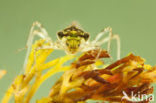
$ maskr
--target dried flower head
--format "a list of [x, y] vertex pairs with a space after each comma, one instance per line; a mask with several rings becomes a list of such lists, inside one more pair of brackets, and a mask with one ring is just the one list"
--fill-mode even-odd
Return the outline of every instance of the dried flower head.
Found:
[[[67, 55], [63, 57], [57, 58], [51, 61], [46, 62], [47, 58], [53, 51], [52, 49], [44, 49], [36, 50], [36, 48], [50, 44], [42, 40], [38, 40], [32, 47], [32, 49], [28, 59], [26, 68], [24, 73], [16, 77], [2, 100], [2, 103], [8, 103], [11, 96], [13, 95], [15, 99], [15, 103], [29, 103], [33, 96], [36, 92], [41, 84], [48, 78], [58, 72], [64, 72], [62, 76], [58, 80], [52, 87], [49, 93], [49, 97], [44, 97], [36, 101], [38, 103], [83, 103], [89, 100], [99, 100], [112, 102], [135, 103], [127, 99], [122, 99], [123, 95], [124, 97], [123, 90], [127, 94], [129, 98], [131, 98], [131, 94], [132, 90], [135, 93], [140, 92], [140, 94], [148, 94], [152, 93], [154, 88], [150, 85], [153, 83], [156, 83], [156, 68], [149, 65], [144, 64], [144, 59], [138, 56], [131, 54], [109, 65], [103, 62], [102, 58], [108, 58], [111, 56], [104, 50], [100, 49], [96, 49], [83, 53], [80, 57], [76, 58], [75, 56], [71, 55]], [[73, 58], [77, 59], [67, 66], [62, 65]], [[143, 100], [139, 102], [141, 103], [149, 102], [150, 101]], [[35, 82], [31, 80], [35, 78]], [[43, 71], [47, 71], [44, 74]], [[32, 83], [29, 82], [32, 81]]]
[[[92, 100], [98, 100], [114, 102], [134, 103], [134, 102], [124, 99], [121, 98], [125, 95], [123, 95], [123, 91], [125, 91], [128, 95], [131, 99], [131, 97], [130, 93], [133, 91], [135, 93], [140, 92], [140, 96], [142, 94], [147, 94], [147, 95], [153, 92], [153, 88], [151, 84], [156, 82], [156, 67], [152, 67], [144, 64], [144, 59], [138, 56], [133, 56], [135, 55], [131, 54], [126, 57], [111, 64], [106, 67], [102, 68], [97, 68], [97, 64], [96, 63], [100, 61], [95, 61], [96, 55], [97, 57], [98, 50], [93, 50], [88, 52], [83, 55], [76, 61], [71, 65], [71, 69], [65, 72], [61, 78], [52, 88], [48, 98], [52, 98], [50, 103], [76, 103], [81, 101]], [[99, 57], [103, 58], [104, 57], [109, 57], [109, 56], [106, 51], [102, 50]], [[143, 102], [149, 102], [147, 101], [140, 101]], [[105, 64], [101, 64], [99, 65], [103, 65]]]

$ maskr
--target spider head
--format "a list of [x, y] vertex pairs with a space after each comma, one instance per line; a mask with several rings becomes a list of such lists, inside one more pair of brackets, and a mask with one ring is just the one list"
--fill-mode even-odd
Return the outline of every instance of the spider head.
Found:
[[89, 38], [89, 34], [84, 32], [83, 30], [79, 28], [75, 25], [71, 25], [71, 26], [67, 28], [62, 31], [58, 32], [58, 33], [57, 35], [59, 40], [63, 43], [65, 47], [64, 48], [66, 49], [67, 53], [72, 54], [74, 54], [80, 50], [80, 48], [82, 48], [83, 43], [87, 42]]

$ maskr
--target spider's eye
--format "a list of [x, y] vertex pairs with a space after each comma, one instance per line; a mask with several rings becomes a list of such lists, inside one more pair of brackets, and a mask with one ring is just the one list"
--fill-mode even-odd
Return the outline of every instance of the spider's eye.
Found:
[[62, 39], [64, 35], [63, 32], [58, 32], [58, 35], [59, 39]]
[[89, 39], [89, 34], [88, 33], [84, 33], [84, 36], [83, 36], [86, 41]]

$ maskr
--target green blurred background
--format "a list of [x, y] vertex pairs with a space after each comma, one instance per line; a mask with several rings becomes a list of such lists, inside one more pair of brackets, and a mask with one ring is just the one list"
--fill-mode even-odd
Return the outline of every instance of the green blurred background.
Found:
[[[22, 68], [25, 56], [26, 51], [24, 51], [17, 53], [16, 52], [17, 49], [25, 47], [26, 42], [30, 28], [33, 22], [37, 20], [41, 22], [47, 30], [50, 36], [55, 40], [56, 38], [56, 32], [64, 28], [68, 25], [74, 20], [78, 21], [85, 30], [90, 33], [92, 40], [96, 35], [96, 34], [106, 27], [110, 25], [113, 29], [113, 33], [119, 34], [121, 41], [121, 45], [122, 57], [126, 55], [131, 52], [141, 56], [146, 59], [146, 63], [153, 65], [156, 64], [156, 29], [156, 0], [0, 0], [0, 69], [6, 69], [8, 72], [4, 78], [0, 80], [0, 101], [1, 98], [13, 79], [19, 72]], [[58, 74], [53, 77], [49, 79], [41, 86], [31, 102], [34, 103], [36, 99], [39, 99], [44, 96], [47, 96], [52, 85], [55, 81], [59, 78], [60, 74]], [[64, 55], [64, 52], [58, 51], [56, 56], [60, 55]], [[112, 46], [112, 50], [113, 52], [115, 47], [116, 46]], [[114, 41], [111, 45], [115, 45]], [[13, 103], [13, 99], [12, 101], [9, 103]], [[156, 100], [156, 94], [155, 97]]]

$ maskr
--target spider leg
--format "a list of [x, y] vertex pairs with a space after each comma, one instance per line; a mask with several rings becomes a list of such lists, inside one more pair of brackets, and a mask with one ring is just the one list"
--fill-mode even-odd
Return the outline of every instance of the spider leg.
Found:
[[[46, 40], [47, 41], [51, 41], [51, 39], [48, 34], [46, 30], [44, 29], [40, 23], [36, 21], [36, 22], [33, 23], [31, 28], [30, 31], [29, 35], [26, 46], [31, 48], [31, 47], [33, 40], [34, 36], [38, 35], [40, 37]], [[38, 27], [38, 30], [35, 30], [35, 27]]]
[[[118, 35], [117, 34], [113, 34], [112, 32], [112, 28], [108, 27], [105, 29], [104, 30], [104, 31], [98, 34], [94, 41], [92, 43], [93, 45], [97, 44], [95, 45], [102, 46], [100, 45], [104, 44], [108, 42], [107, 49], [108, 52], [110, 52], [111, 42], [114, 38], [117, 42], [117, 59], [120, 59], [120, 39]], [[105, 38], [101, 40], [100, 39], [101, 37], [107, 33], [108, 31], [109, 33], [109, 35]]]
[[102, 37], [103, 36], [107, 33], [109, 33], [109, 40], [107, 40], [108, 42], [107, 50], [109, 53], [110, 49], [111, 41], [112, 38], [111, 38], [113, 34], [112, 33], [112, 28], [108, 27], [106, 28], [101, 32], [98, 34], [97, 35], [95, 39], [95, 41], [94, 39], [92, 43], [94, 44], [98, 42]]
[[[111, 39], [109, 38], [111, 37], [107, 37], [105, 38], [101, 41], [97, 42], [97, 45], [101, 45], [107, 42], [111, 42], [112, 41], [109, 41], [115, 39], [117, 43], [117, 60], [120, 59], [120, 52], [121, 54], [120, 47], [121, 49], [120, 44], [120, 39], [118, 35], [116, 34], [117, 35], [113, 35], [112, 34]], [[111, 47], [110, 43], [108, 46], [108, 50], [110, 50], [110, 45]]]
[[[33, 40], [36, 35], [43, 39], [44, 39], [52, 44], [50, 45], [53, 45], [51, 38], [49, 37], [47, 32], [46, 31], [39, 22], [34, 22], [30, 30], [29, 36], [26, 44], [27, 50], [26, 56], [25, 59], [23, 68], [25, 69], [29, 55], [30, 51], [31, 51], [31, 47], [33, 42]], [[38, 30], [35, 29], [37, 26]]]
[[[108, 43], [107, 48], [108, 54], [110, 52], [111, 42], [111, 40], [115, 39], [117, 42], [117, 59], [120, 59], [120, 39], [118, 35], [116, 34], [112, 34], [112, 28], [108, 27], [105, 29], [96, 36], [95, 40], [94, 40], [91, 42], [86, 42], [86, 43], [81, 51], [88, 51], [94, 49], [100, 48], [101, 45], [107, 43]], [[107, 33], [108, 33], [110, 34], [106, 37], [102, 39], [101, 40], [102, 36], [103, 36]]]

